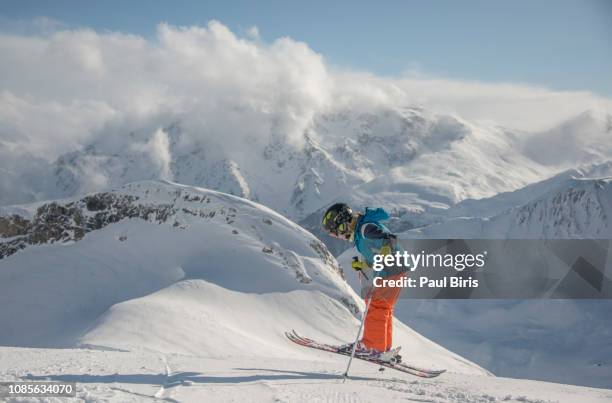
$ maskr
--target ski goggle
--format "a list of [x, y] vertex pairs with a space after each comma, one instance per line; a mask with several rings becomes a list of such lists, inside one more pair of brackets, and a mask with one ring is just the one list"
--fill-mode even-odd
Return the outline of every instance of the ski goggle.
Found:
[[[328, 227], [328, 222], [331, 220], [337, 219], [339, 217], [333, 213], [335, 212], [328, 212], [325, 216], [323, 220], [323, 224], [327, 229]], [[334, 229], [336, 234], [343, 233], [348, 229], [348, 224], [344, 222], [341, 223], [336, 225]]]

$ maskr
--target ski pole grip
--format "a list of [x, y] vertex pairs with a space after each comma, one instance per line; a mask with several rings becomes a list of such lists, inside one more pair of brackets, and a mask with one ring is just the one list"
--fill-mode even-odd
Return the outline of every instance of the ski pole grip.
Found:
[[[368, 276], [364, 273], [362, 268], [358, 268], [354, 267], [353, 268], [361, 273], [366, 279], [367, 280], [369, 280]], [[359, 262], [359, 257], [357, 256], [353, 256], [352, 259], [353, 262]]]

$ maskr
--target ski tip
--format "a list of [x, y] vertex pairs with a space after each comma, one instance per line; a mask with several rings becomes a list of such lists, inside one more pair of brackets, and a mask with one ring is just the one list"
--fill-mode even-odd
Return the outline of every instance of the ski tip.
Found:
[[440, 370], [430, 371], [428, 375], [429, 378], [433, 378], [437, 377], [446, 372], [445, 368], [444, 370]]

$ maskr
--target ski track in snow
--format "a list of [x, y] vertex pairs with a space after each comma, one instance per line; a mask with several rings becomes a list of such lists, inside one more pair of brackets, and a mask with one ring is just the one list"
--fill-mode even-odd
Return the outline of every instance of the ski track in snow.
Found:
[[161, 360], [164, 366], [165, 376], [164, 383], [160, 387], [156, 394], [155, 393], [155, 398], [173, 402], [177, 401], [166, 396], [167, 388], [169, 384], [171, 377], [173, 376], [172, 371], [168, 363], [166, 356], [162, 354]]

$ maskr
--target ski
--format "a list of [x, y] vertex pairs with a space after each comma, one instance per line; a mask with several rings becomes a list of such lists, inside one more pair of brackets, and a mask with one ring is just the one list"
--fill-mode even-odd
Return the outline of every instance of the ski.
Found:
[[[393, 369], [416, 376], [426, 378], [434, 378], [445, 372], [447, 370], [439, 370], [425, 369], [403, 363], [393, 363], [377, 360], [369, 359], [356, 356], [354, 358], [373, 363], [384, 367]], [[320, 350], [342, 355], [349, 356], [349, 354], [339, 351], [337, 346], [318, 342], [308, 338], [298, 335], [296, 331], [292, 330], [291, 332], [285, 332], [286, 337], [293, 342], [299, 345]]]

